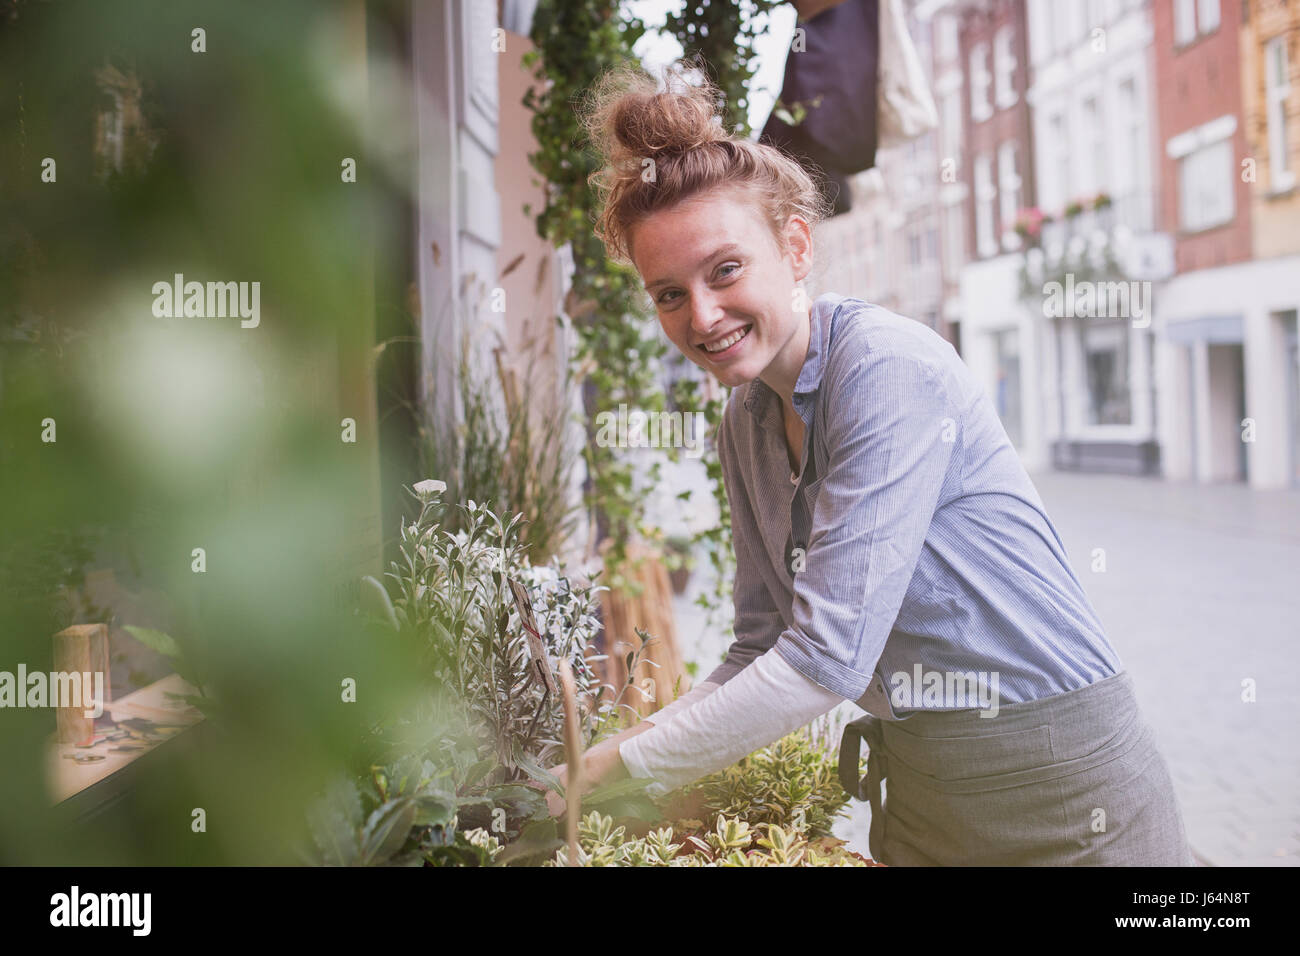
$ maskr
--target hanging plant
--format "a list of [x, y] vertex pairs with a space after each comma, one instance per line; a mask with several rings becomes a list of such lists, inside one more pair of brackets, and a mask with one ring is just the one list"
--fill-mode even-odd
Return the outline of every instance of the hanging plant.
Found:
[[[587, 145], [574, 104], [603, 71], [633, 59], [631, 48], [645, 31], [640, 20], [618, 16], [618, 4], [609, 0], [578, 3], [571, 0], [545, 0], [537, 6], [530, 37], [535, 46], [522, 61], [534, 70], [537, 86], [527, 92], [522, 103], [533, 112], [532, 129], [539, 149], [528, 158], [543, 180], [545, 205], [535, 217], [538, 234], [557, 246], [570, 245], [575, 269], [565, 308], [577, 331], [578, 345], [570, 358], [577, 381], [586, 385], [589, 435], [584, 452], [591, 483], [585, 498], [611, 542], [604, 556], [610, 587], [628, 591], [638, 589], [626, 574], [627, 542], [633, 533], [644, 533], [644, 493], [637, 487], [633, 463], [615, 449], [595, 442], [591, 424], [602, 411], [615, 412], [621, 403], [655, 413], [664, 410], [664, 396], [656, 381], [655, 364], [665, 349], [641, 300], [639, 279], [634, 270], [610, 260], [593, 230], [598, 201], [587, 180], [600, 160]], [[647, 480], [658, 481], [659, 461], [652, 461]]]
[[[652, 413], [664, 410], [665, 400], [654, 371], [665, 350], [633, 269], [609, 260], [593, 229], [599, 206], [589, 178], [600, 160], [587, 143], [574, 104], [605, 70], [634, 59], [631, 49], [646, 30], [640, 19], [619, 17], [619, 4], [607, 0], [591, 3], [568, 0], [542, 0], [535, 13], [531, 37], [536, 49], [525, 56], [524, 64], [533, 68], [539, 85], [525, 95], [524, 103], [534, 114], [532, 128], [539, 147], [529, 160], [544, 179], [545, 206], [536, 216], [538, 234], [557, 245], [570, 244], [575, 270], [566, 308], [579, 334], [572, 364], [591, 386], [588, 413], [592, 422], [601, 411], [615, 411], [621, 402]], [[696, 55], [725, 96], [725, 122], [740, 135], [749, 135], [747, 92], [752, 79], [752, 40], [767, 29], [766, 13], [778, 4], [773, 0], [760, 0], [749, 8], [704, 0], [668, 17], [664, 30], [678, 39], [687, 55]], [[609, 587], [636, 590], [624, 573], [627, 540], [633, 532], [644, 533], [644, 496], [626, 457], [589, 439], [585, 452], [592, 485], [586, 499], [599, 515], [611, 544], [605, 555]], [[716, 450], [710, 449], [703, 458], [721, 523], [695, 536], [707, 549], [719, 581], [713, 594], [700, 597], [700, 603], [714, 614], [728, 603], [731, 553], [726, 494]], [[726, 395], [705, 400], [699, 381], [684, 377], [673, 384], [673, 406], [684, 413], [702, 411], [710, 422], [719, 422]], [[650, 465], [648, 481], [658, 481], [659, 462]]]

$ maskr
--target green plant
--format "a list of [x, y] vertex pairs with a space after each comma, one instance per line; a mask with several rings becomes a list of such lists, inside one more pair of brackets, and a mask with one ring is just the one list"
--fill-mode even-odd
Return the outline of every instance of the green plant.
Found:
[[[605, 656], [589, 653], [599, 624], [594, 614], [600, 584], [573, 582], [558, 561], [536, 567], [529, 565], [518, 535], [520, 515], [505, 521], [473, 500], [462, 506], [465, 528], [452, 532], [442, 527], [444, 482], [425, 480], [410, 489], [419, 504], [419, 516], [401, 529], [400, 560], [392, 564], [393, 595], [374, 579], [364, 579], [361, 594], [375, 636], [416, 642], [420, 672], [430, 688], [429, 697], [411, 712], [387, 715], [362, 741], [363, 768], [320, 797], [308, 823], [314, 851], [303, 856], [315, 862], [370, 865], [424, 862], [430, 865], [482, 865], [517, 862], [553, 852], [558, 840], [543, 795], [525, 782], [540, 779], [558, 785], [546, 768], [563, 758], [563, 702], [539, 679], [509, 581], [518, 581], [526, 592], [550, 672], [563, 659], [569, 661], [582, 704], [584, 747], [621, 728], [624, 713], [636, 714], [621, 701], [630, 684], [619, 690], [597, 682], [594, 667]], [[645, 784], [623, 781], [586, 795], [585, 806], [631, 815], [652, 815], [654, 806], [638, 792]], [[642, 647], [629, 655], [631, 675], [652, 637], [638, 629]]]
[[602, 657], [587, 653], [599, 627], [595, 614], [600, 585], [574, 583], [557, 560], [545, 568], [529, 566], [519, 536], [520, 514], [506, 521], [473, 500], [460, 506], [465, 524], [455, 533], [442, 528], [442, 482], [418, 483], [413, 492], [421, 504], [417, 520], [401, 528], [400, 557], [387, 576], [395, 583], [394, 616], [400, 628], [420, 643], [429, 679], [449, 689], [473, 722], [484, 730], [484, 745], [493, 752], [506, 779], [540, 775], [545, 764], [562, 748], [563, 703], [538, 679], [508, 578], [519, 580], [534, 599], [532, 608], [548, 659], [542, 663], [553, 672], [559, 659], [569, 660], [580, 695], [603, 696], [592, 665]]
[[[663, 410], [664, 398], [656, 383], [655, 364], [666, 350], [649, 318], [635, 270], [610, 260], [592, 228], [599, 202], [588, 178], [600, 160], [585, 138], [574, 104], [605, 70], [633, 60], [632, 47], [645, 31], [640, 20], [623, 16], [616, 0], [577, 3], [570, 0], [543, 0], [535, 10], [531, 38], [536, 48], [524, 56], [524, 65], [534, 67], [537, 84], [528, 90], [522, 103], [533, 112], [532, 130], [539, 147], [528, 159], [542, 178], [545, 202], [536, 216], [537, 234], [558, 246], [569, 244], [575, 268], [566, 306], [579, 340], [571, 360], [577, 382], [590, 383], [588, 417], [591, 422], [603, 411], [615, 411], [620, 403], [654, 412]], [[586, 495], [611, 543], [604, 557], [610, 587], [631, 591], [638, 587], [625, 570], [627, 541], [644, 527], [644, 497], [637, 488], [633, 462], [612, 448], [588, 439], [584, 447], [591, 485]], [[658, 481], [658, 462], [651, 462], [648, 481]]]
[[[802, 830], [783, 827], [773, 823], [752, 827], [742, 820], [719, 815], [711, 830], [683, 834], [677, 826], [660, 827], [641, 837], [632, 837], [609, 816], [594, 811], [585, 815], [579, 826], [579, 866], [753, 867], [776, 866], [869, 866], [863, 857], [844, 848], [844, 841], [831, 837], [814, 838]], [[562, 848], [544, 865], [567, 866], [568, 848]]]
[[700, 826], [710, 829], [721, 816], [740, 819], [752, 826], [771, 824], [805, 829], [811, 837], [829, 836], [833, 822], [850, 800], [837, 778], [837, 755], [832, 749], [816, 744], [806, 730], [791, 734], [743, 758], [735, 764], [669, 794], [658, 802], [670, 812], [673, 807], [692, 806], [700, 815]]
[[[622, 815], [608, 805], [587, 811], [580, 828], [580, 864], [594, 866], [672, 866], [865, 865], [866, 859], [844, 848], [845, 843], [831, 835], [832, 826], [850, 800], [838, 781], [834, 726], [826, 718], [751, 754], [734, 764], [653, 801], [660, 814], [651, 822], [669, 822], [651, 831], [631, 815]], [[550, 863], [564, 865], [567, 853], [561, 848]]]
[[122, 628], [144, 645], [168, 658], [176, 674], [199, 692], [194, 695], [180, 695], [168, 694], [169, 697], [176, 697], [197, 708], [208, 717], [217, 716], [220, 704], [204, 690], [201, 666], [198, 662], [202, 658], [196, 642], [181, 642], [165, 632], [153, 629], [126, 625]]
[[[569, 416], [547, 417], [535, 411], [542, 403], [531, 376], [526, 376], [521, 390], [516, 395], [513, 380], [503, 374], [495, 384], [474, 370], [468, 338], [463, 344], [457, 379], [464, 417], [453, 433], [441, 428], [425, 406], [412, 409], [417, 425], [417, 451], [423, 473], [445, 475], [449, 501], [464, 503], [472, 500], [499, 513], [525, 515], [520, 536], [528, 561], [540, 565], [562, 550], [577, 525], [581, 508], [568, 499], [575, 459], [566, 444]], [[450, 531], [464, 530], [468, 525], [464, 512], [452, 508], [444, 514], [444, 528]], [[566, 368], [558, 407], [567, 410], [574, 385], [572, 368]]]

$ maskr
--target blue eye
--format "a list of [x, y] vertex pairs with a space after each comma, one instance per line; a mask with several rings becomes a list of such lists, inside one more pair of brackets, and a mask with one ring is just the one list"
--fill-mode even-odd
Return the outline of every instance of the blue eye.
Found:
[[[741, 267], [739, 263], [727, 263], [720, 267], [715, 277], [721, 279], [730, 278], [733, 272], [723, 270], [739, 270]], [[675, 292], [669, 291], [660, 296], [656, 301], [658, 304], [663, 305], [675, 300], [668, 298]]]

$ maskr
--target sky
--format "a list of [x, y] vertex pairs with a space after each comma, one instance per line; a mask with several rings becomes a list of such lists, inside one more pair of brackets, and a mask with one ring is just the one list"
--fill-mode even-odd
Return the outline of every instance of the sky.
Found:
[[[792, 4], [783, 4], [769, 15], [770, 25], [766, 34], [754, 41], [757, 66], [750, 92], [749, 121], [755, 136], [762, 128], [780, 91], [786, 58], [796, 22], [796, 12]], [[660, 35], [654, 30], [662, 25], [668, 12], [682, 9], [685, 0], [624, 0], [623, 9], [645, 21], [648, 31], [633, 50], [652, 73], [682, 54], [682, 48], [675, 38]]]

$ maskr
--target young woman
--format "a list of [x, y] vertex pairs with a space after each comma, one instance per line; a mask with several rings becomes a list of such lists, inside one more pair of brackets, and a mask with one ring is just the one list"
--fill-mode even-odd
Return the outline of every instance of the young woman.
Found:
[[[657, 794], [724, 767], [849, 699], [873, 715], [858, 723], [870, 745], [871, 855], [892, 865], [1193, 864], [1170, 777], [1122, 666], [1068, 562], [1064, 548], [989, 401], [951, 346], [927, 327], [860, 300], [829, 293], [808, 304], [801, 285], [814, 263], [811, 228], [824, 214], [824, 200], [802, 167], [774, 149], [727, 135], [715, 117], [716, 88], [681, 83], [661, 93], [652, 77], [635, 71], [606, 76], [587, 113], [588, 128], [605, 151], [604, 210], [597, 232], [613, 256], [636, 266], [668, 338], [690, 359], [733, 389], [717, 433], [736, 546], [735, 639], [724, 661], [695, 689], [647, 720], [583, 755], [588, 787], [627, 775], [653, 778]], [[549, 792], [553, 812], [564, 802]]]

